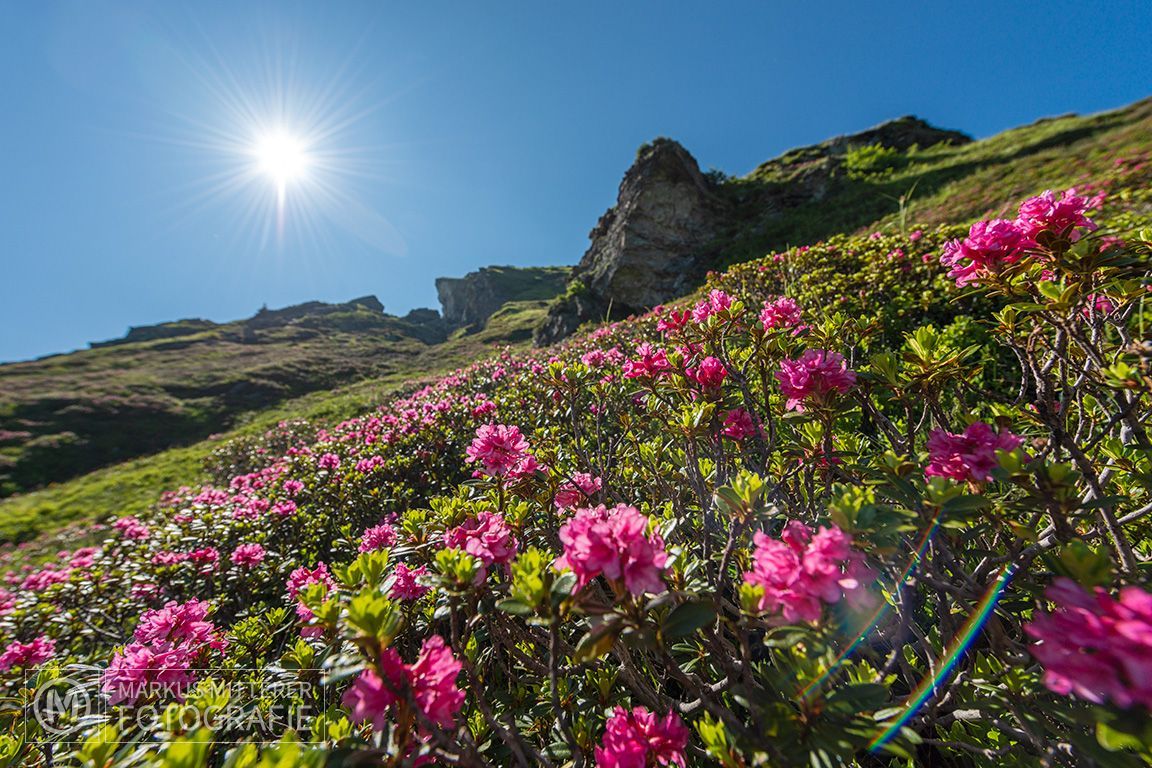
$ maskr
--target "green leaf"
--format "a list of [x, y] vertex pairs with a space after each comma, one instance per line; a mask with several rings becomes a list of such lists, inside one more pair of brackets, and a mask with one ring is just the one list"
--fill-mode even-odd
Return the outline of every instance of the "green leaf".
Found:
[[1096, 729], [1097, 742], [1108, 751], [1118, 751], [1126, 749], [1141, 750], [1144, 746], [1140, 738], [1133, 734], [1120, 731], [1113, 728], [1105, 722], [1097, 722]]
[[507, 613], [521, 616], [534, 614], [534, 608], [523, 601], [512, 598], [508, 598], [497, 603], [496, 607], [500, 610]]
[[683, 603], [672, 610], [664, 620], [661, 627], [661, 634], [665, 640], [672, 640], [688, 636], [700, 629], [713, 623], [716, 619], [716, 613], [711, 604], [698, 601], [689, 601]]
[[623, 624], [618, 616], [611, 615], [591, 628], [579, 641], [573, 655], [573, 661], [577, 663], [594, 660], [608, 654], [623, 629]]

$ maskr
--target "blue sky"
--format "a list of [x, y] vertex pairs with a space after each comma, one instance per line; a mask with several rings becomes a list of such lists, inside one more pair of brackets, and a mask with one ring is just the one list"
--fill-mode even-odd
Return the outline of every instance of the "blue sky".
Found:
[[[1047, 115], [1105, 110], [1152, 94], [1152, 4], [1144, 2], [784, 3], [583, 2], [579, 3], [293, 2], [52, 2], [0, 3], [0, 75], [6, 115], [0, 122], [0, 360], [26, 359], [121, 335], [130, 326], [186, 317], [231, 320], [267, 306], [377, 294], [392, 313], [437, 304], [432, 280], [490, 264], [575, 264], [639, 144], [661, 134], [679, 139], [704, 166], [740, 174], [784, 150], [910, 113], [981, 137]], [[283, 218], [277, 211], [277, 182], [257, 172], [251, 151], [262, 135], [278, 131], [300, 135], [311, 160], [305, 177], [285, 184]]]

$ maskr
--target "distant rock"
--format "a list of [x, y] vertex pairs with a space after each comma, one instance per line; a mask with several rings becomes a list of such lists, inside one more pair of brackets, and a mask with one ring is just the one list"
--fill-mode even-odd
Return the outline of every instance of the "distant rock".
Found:
[[332, 304], [317, 301], [307, 302], [275, 310], [264, 307], [254, 316], [243, 323], [246, 329], [254, 330], [270, 327], [278, 327], [291, 324], [309, 324], [305, 322], [336, 315], [351, 313], [364, 315], [360, 322], [352, 322], [356, 327], [371, 325], [373, 320], [385, 320], [384, 305], [374, 296], [365, 296], [348, 302]]
[[617, 317], [643, 310], [686, 292], [696, 278], [699, 265], [707, 261], [708, 248], [729, 216], [728, 206], [689, 152], [673, 140], [661, 138], [640, 148], [635, 162], [624, 175], [615, 206], [606, 211], [590, 234], [591, 244], [573, 274], [575, 289], [551, 308], [549, 316], [536, 335], [537, 344], [551, 343], [572, 333], [584, 321], [601, 319], [609, 313]]
[[[227, 330], [228, 335], [242, 341], [256, 341], [256, 330], [296, 325], [307, 327], [327, 326], [345, 330], [358, 330], [374, 326], [390, 317], [384, 313], [384, 306], [377, 297], [370, 295], [342, 303], [307, 302], [279, 309], [261, 308], [253, 317], [234, 323], [218, 323], [201, 319], [187, 319], [153, 325], [131, 327], [123, 338], [90, 343], [89, 347], [95, 349], [133, 343], [177, 338], [216, 329]], [[329, 318], [326, 323], [321, 318]]]
[[439, 299], [443, 309], [443, 319], [450, 328], [466, 328], [477, 330], [483, 328], [489, 318], [507, 302], [550, 299], [563, 292], [571, 271], [568, 267], [527, 267], [493, 266], [469, 273], [461, 278], [440, 277], [435, 282]]
[[433, 344], [445, 341], [448, 334], [448, 326], [437, 310], [426, 308], [418, 308], [412, 310], [399, 320], [410, 326], [409, 332], [426, 343]]
[[218, 327], [216, 323], [203, 319], [191, 318], [151, 325], [139, 326], [131, 326], [124, 338], [90, 343], [89, 347], [93, 349], [124, 344], [174, 338], [195, 334]]

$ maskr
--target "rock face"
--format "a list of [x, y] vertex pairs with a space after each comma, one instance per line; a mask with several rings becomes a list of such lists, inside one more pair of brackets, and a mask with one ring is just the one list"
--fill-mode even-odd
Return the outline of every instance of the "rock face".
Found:
[[475, 330], [483, 328], [489, 317], [509, 301], [548, 300], [563, 292], [571, 270], [565, 267], [508, 267], [495, 266], [482, 268], [461, 278], [440, 277], [435, 282], [444, 320], [452, 328], [466, 327]]
[[696, 161], [678, 142], [661, 138], [641, 148], [621, 184], [616, 205], [605, 213], [590, 234], [591, 244], [574, 273], [574, 281], [563, 299], [552, 304], [547, 318], [534, 334], [537, 345], [553, 343], [573, 333], [583, 322], [616, 318], [643, 311], [689, 292], [726, 247], [725, 236], [753, 234], [767, 221], [778, 219], [797, 207], [819, 201], [842, 189], [845, 182], [845, 157], [852, 148], [877, 145], [904, 152], [914, 145], [926, 147], [946, 142], [961, 144], [973, 140], [960, 132], [939, 129], [909, 115], [856, 134], [837, 137], [819, 144], [793, 150], [765, 163], [736, 184], [719, 183], [701, 173]]
[[678, 143], [669, 139], [659, 139], [641, 148], [633, 166], [624, 174], [616, 205], [607, 211], [590, 234], [591, 244], [573, 274], [579, 288], [553, 307], [546, 322], [537, 332], [536, 343], [549, 344], [569, 334], [584, 321], [641, 311], [685, 292], [698, 276], [699, 266], [707, 261], [707, 250], [728, 217], [729, 209], [711, 181], [702, 174], [695, 159]]

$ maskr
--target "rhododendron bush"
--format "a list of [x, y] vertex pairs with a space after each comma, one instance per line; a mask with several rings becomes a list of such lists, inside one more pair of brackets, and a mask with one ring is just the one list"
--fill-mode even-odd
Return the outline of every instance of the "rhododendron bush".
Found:
[[[1148, 242], [1101, 195], [1059, 190], [1028, 199], [1016, 211], [972, 226], [819, 244], [825, 256], [847, 247], [878, 276], [876, 286], [795, 277], [807, 255], [798, 249], [712, 276], [706, 291], [687, 303], [592, 331], [553, 350], [480, 362], [338, 426], [286, 424], [282, 432], [217, 451], [211, 486], [167, 492], [153, 511], [81, 533], [97, 544], [12, 561], [0, 597], [0, 675], [7, 697], [0, 760], [12, 765], [512, 765], [535, 766], [1135, 765], [1152, 760], [1152, 599], [1147, 564], [1152, 555], [1152, 445], [1149, 441]], [[92, 697], [96, 710], [39, 712], [50, 691]]]

